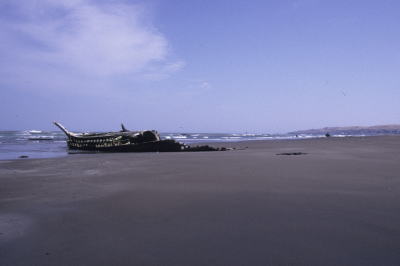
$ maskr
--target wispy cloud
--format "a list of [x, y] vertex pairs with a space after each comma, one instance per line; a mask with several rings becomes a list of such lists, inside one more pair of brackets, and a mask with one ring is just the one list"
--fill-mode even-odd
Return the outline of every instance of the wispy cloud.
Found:
[[11, 83], [23, 80], [27, 83], [39, 86], [46, 80], [57, 80], [61, 83], [65, 83], [63, 79], [71, 79], [78, 83], [82, 81], [89, 82], [98, 78], [105, 79], [121, 76], [137, 77], [146, 76], [165, 77], [185, 66], [181, 60], [170, 60], [168, 41], [150, 22], [143, 6], [116, 1], [104, 1], [96, 2], [88, 0], [38, 0], [34, 1], [7, 0], [0, 2], [0, 34], [2, 41], [0, 45], [0, 55], [2, 59], [0, 74]]

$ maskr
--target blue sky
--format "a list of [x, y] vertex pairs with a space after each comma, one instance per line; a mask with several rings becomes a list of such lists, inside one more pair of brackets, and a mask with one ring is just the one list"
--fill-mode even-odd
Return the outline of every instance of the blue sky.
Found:
[[243, 132], [272, 133], [328, 126], [371, 125], [400, 123], [400, 1], [329, 1], [325, 0], [241, 1], [217, 0], [213, 1], [165, 0], [132, 1], [106, 0], [97, 1], [85, 0], [1, 0], [0, 6], [0, 129], [54, 129], [51, 122], [56, 120], [73, 130], [106, 130], [117, 129], [122, 121], [130, 129], [156, 129], [161, 131], [214, 132]]

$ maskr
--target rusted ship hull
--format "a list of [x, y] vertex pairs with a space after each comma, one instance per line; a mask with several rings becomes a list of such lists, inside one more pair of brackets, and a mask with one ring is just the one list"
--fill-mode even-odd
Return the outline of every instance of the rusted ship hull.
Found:
[[172, 140], [162, 140], [157, 132], [153, 130], [141, 131], [127, 131], [122, 124], [122, 130], [119, 132], [95, 133], [74, 133], [69, 131], [59, 123], [55, 122], [53, 123], [62, 130], [67, 135], [67, 144], [69, 149], [74, 150], [109, 152], [170, 152], [193, 151], [215, 151], [219, 149], [208, 146], [201, 146], [191, 147]]
[[67, 141], [69, 149], [74, 150], [96, 151], [103, 152], [176, 152], [181, 151], [185, 148], [183, 145], [177, 142], [168, 140], [162, 140], [158, 141], [150, 142], [127, 144], [101, 143], [96, 145], [92, 145], [78, 142]]

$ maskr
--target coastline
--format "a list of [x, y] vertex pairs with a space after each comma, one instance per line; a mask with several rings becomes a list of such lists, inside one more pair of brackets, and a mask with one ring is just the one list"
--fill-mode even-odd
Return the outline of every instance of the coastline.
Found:
[[[82, 265], [86, 264], [107, 265], [113, 264], [124, 265], [306, 265], [398, 265], [400, 261], [398, 249], [400, 245], [400, 176], [400, 136], [352, 137], [207, 143], [214, 146], [234, 147], [238, 150], [224, 152], [79, 154], [59, 158], [2, 160], [0, 166], [0, 265]], [[276, 154], [303, 152], [304, 155], [278, 155]]]

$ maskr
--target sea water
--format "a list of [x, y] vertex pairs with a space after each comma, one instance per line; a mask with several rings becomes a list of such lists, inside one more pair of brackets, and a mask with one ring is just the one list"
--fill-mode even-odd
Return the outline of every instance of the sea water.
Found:
[[[66, 141], [66, 137], [64, 133], [60, 131], [25, 130], [27, 131], [0, 131], [0, 160], [16, 159], [22, 156], [28, 156], [28, 158], [48, 158], [64, 156], [69, 154]], [[185, 144], [195, 144], [218, 142], [231, 142], [255, 140], [299, 139], [326, 137], [324, 135], [318, 134], [303, 134], [299, 135], [291, 134], [263, 134], [241, 133], [160, 133], [162, 139], [173, 139]], [[337, 137], [354, 136], [360, 136], [371, 135], [358, 132], [355, 134], [343, 134], [337, 135]]]

